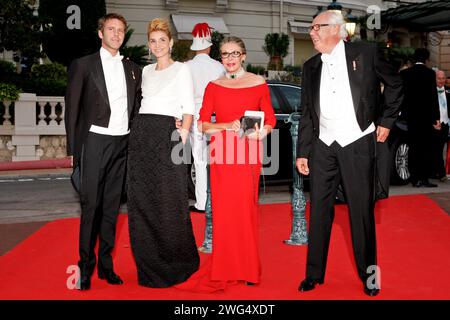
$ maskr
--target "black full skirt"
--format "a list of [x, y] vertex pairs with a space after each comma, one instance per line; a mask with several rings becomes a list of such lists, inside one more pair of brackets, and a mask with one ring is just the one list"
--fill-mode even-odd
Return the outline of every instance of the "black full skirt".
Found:
[[174, 131], [176, 132], [174, 117], [150, 114], [138, 114], [134, 120], [129, 139], [128, 172], [128, 197], [129, 229], [131, 246], [138, 272], [138, 283], [143, 286], [159, 288], [169, 287], [182, 282], [189, 278], [198, 268], [199, 260], [188, 207], [187, 178], [187, 169], [185, 163], [177, 164], [170, 158], [175, 147], [181, 143], [177, 132], [174, 136], [175, 142], [171, 140]]

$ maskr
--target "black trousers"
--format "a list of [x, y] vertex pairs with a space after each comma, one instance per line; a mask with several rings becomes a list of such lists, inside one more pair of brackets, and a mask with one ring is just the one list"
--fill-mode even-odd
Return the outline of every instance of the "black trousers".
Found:
[[83, 274], [92, 275], [96, 264], [95, 246], [99, 238], [98, 261], [98, 269], [104, 271], [114, 269], [111, 254], [114, 247], [117, 217], [119, 210], [121, 197], [126, 171], [126, 166], [128, 135], [122, 136], [111, 136], [98, 134], [90, 132], [83, 147], [81, 163], [81, 189], [80, 193], [81, 213], [79, 244], [80, 259], [78, 264]]
[[447, 124], [441, 123], [441, 130], [433, 130], [432, 139], [432, 155], [433, 159], [431, 167], [431, 173], [430, 177], [435, 178], [441, 178], [446, 176], [444, 157], [443, 153], [444, 147], [448, 142], [449, 125]]
[[311, 279], [324, 280], [332, 225], [334, 218], [334, 204], [338, 186], [342, 182], [348, 205], [354, 254], [359, 276], [363, 282], [371, 275], [368, 271], [367, 267], [376, 265], [376, 241], [374, 211], [374, 167], [376, 138], [375, 133], [371, 133], [344, 147], [335, 142], [328, 146], [319, 139], [313, 142], [309, 163], [310, 172], [311, 204], [307, 260], [306, 277]]
[[408, 157], [408, 164], [411, 176], [410, 181], [414, 184], [419, 181], [424, 181], [428, 179], [431, 173], [431, 168], [433, 160], [432, 154], [433, 150], [432, 146], [433, 128], [431, 125], [426, 128], [416, 128], [408, 124], [408, 142], [409, 146]]

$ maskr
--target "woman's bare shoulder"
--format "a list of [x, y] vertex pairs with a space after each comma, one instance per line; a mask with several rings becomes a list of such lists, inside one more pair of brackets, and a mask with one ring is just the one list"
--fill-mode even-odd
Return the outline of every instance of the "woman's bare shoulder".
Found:
[[262, 84], [266, 82], [265, 78], [263, 76], [259, 75], [249, 72], [247, 72], [248, 78], [248, 80], [252, 82], [254, 85], [258, 85]]
[[249, 72], [247, 72], [247, 82], [254, 86], [260, 85], [266, 83], [266, 82], [265, 78], [260, 75], [257, 75], [253, 73]]

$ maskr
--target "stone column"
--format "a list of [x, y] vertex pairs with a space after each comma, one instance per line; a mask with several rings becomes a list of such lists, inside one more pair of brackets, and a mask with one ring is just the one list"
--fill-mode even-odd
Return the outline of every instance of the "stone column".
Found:
[[39, 135], [36, 129], [36, 100], [37, 102], [36, 94], [26, 93], [21, 93], [19, 100], [15, 102], [15, 128], [14, 133], [12, 136], [12, 143], [16, 148], [16, 155], [12, 157], [12, 161], [40, 160], [36, 153], [36, 145], [39, 145]]

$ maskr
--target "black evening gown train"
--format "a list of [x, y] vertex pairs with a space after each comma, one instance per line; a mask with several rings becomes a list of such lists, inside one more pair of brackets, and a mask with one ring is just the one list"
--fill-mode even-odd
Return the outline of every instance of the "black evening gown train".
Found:
[[169, 287], [184, 281], [199, 268], [199, 259], [188, 208], [187, 179], [187, 169], [185, 163], [177, 164], [171, 159], [172, 149], [179, 143], [179, 134], [175, 135], [176, 142], [171, 140], [173, 133], [176, 129], [174, 118], [170, 116], [151, 114], [138, 114], [134, 120], [129, 139], [128, 172], [128, 197], [129, 229], [131, 246], [138, 272], [138, 283], [143, 286], [159, 288]]

